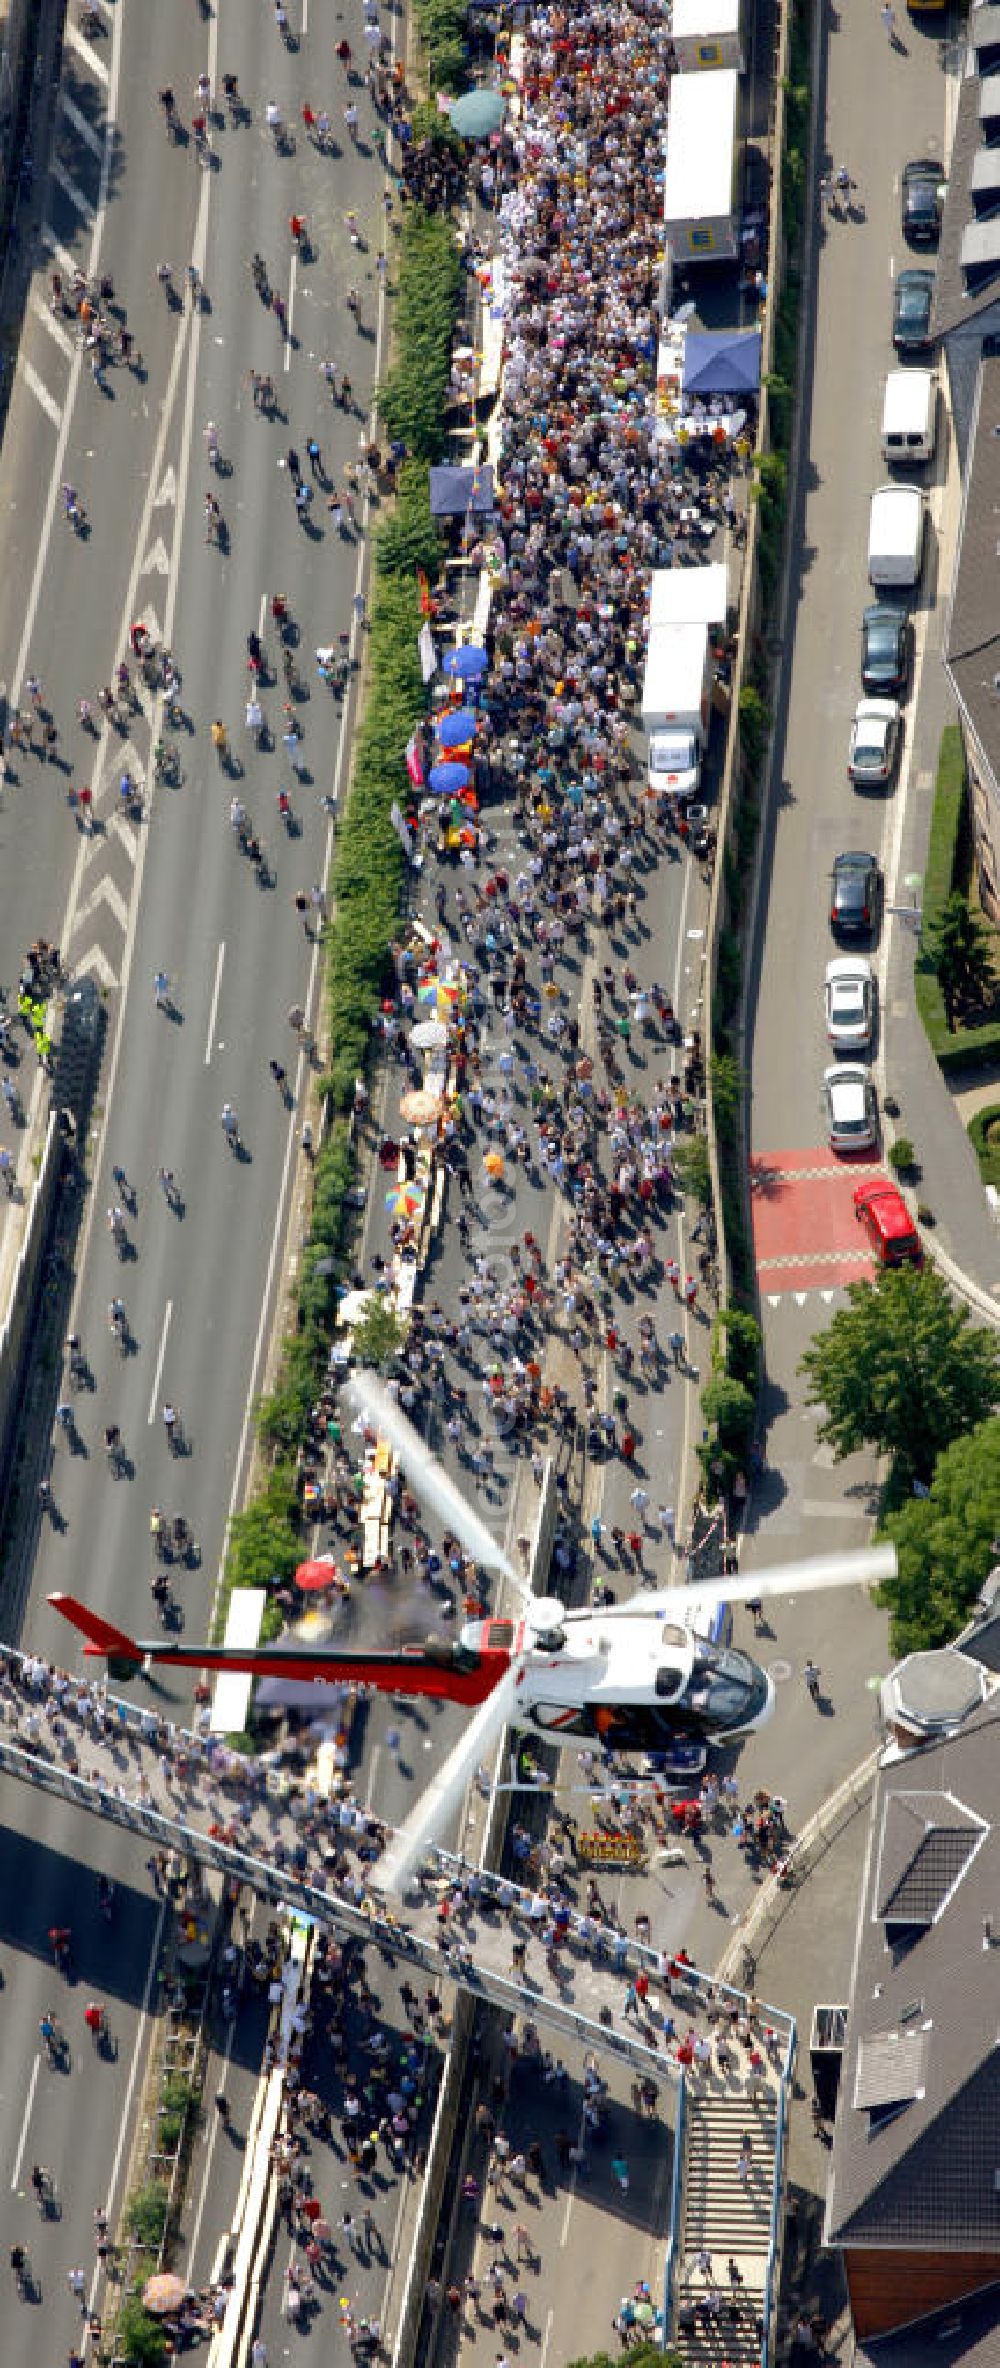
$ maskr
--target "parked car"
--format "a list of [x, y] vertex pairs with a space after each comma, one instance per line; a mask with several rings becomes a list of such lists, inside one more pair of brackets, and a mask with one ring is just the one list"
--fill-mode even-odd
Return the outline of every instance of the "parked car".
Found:
[[912, 629], [906, 610], [887, 601], [876, 601], [863, 611], [861, 675], [864, 691], [877, 696], [904, 693], [909, 679], [912, 645]]
[[873, 972], [866, 958], [852, 955], [836, 957], [827, 964], [825, 979], [825, 1009], [827, 1038], [836, 1051], [860, 1052], [869, 1048], [874, 1034], [877, 1005], [877, 989]]
[[854, 850], [838, 854], [833, 865], [830, 923], [835, 934], [872, 934], [876, 928], [881, 899], [881, 876], [876, 856], [870, 852]]
[[909, 161], [904, 167], [901, 180], [901, 213], [903, 234], [911, 245], [936, 246], [939, 240], [944, 168], [940, 161], [927, 157]]
[[856, 1220], [862, 1224], [879, 1264], [889, 1266], [904, 1263], [922, 1264], [923, 1258], [922, 1244], [903, 1196], [896, 1185], [884, 1179], [859, 1184], [853, 1195]]
[[923, 352], [932, 342], [929, 328], [934, 286], [934, 273], [923, 268], [912, 265], [900, 271], [894, 281], [892, 316], [892, 341], [897, 353]]
[[870, 1071], [859, 1063], [837, 1063], [824, 1070], [823, 1082], [827, 1129], [830, 1146], [835, 1152], [848, 1153], [870, 1148], [877, 1142], [878, 1126], [876, 1094]]
[[849, 777], [858, 788], [883, 787], [892, 780], [897, 760], [900, 736], [900, 711], [897, 701], [889, 699], [864, 699], [857, 704], [851, 731], [848, 762]]

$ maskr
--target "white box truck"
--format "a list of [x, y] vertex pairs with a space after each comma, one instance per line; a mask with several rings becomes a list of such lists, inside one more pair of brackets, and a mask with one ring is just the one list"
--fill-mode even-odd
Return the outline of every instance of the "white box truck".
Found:
[[653, 794], [666, 794], [684, 802], [694, 797], [698, 788], [702, 758], [708, 742], [713, 668], [710, 631], [704, 621], [658, 625], [651, 631], [647, 650], [641, 713], [648, 740], [648, 785]]
[[654, 570], [651, 576], [649, 615], [649, 629], [651, 633], [666, 625], [697, 623], [721, 628], [725, 625], [728, 608], [728, 571], [725, 561], [687, 567], [675, 566]]
[[878, 590], [911, 591], [918, 585], [922, 565], [926, 506], [924, 494], [918, 487], [890, 484], [880, 488], [871, 496], [868, 553], [868, 574], [871, 585]]
[[736, 259], [739, 247], [736, 213], [736, 135], [738, 76], [734, 69], [724, 68], [715, 71], [674, 75], [671, 82], [664, 177], [664, 235], [676, 264]]
[[885, 384], [881, 432], [881, 455], [888, 464], [923, 464], [933, 457], [936, 439], [938, 396], [937, 381], [933, 371], [894, 369], [888, 373]]

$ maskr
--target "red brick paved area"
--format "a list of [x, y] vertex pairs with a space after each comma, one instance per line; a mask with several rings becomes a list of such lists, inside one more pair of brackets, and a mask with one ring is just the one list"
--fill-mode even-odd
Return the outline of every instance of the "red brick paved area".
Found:
[[879, 1162], [837, 1157], [825, 1146], [757, 1155], [750, 1162], [754, 1244], [761, 1294], [766, 1296], [818, 1288], [836, 1288], [874, 1273], [874, 1262], [854, 1215], [853, 1194], [858, 1182], [885, 1173]]

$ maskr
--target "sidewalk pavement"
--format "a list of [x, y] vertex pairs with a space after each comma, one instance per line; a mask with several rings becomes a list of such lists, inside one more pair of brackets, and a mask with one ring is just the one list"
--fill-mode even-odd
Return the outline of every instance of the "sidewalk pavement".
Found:
[[[966, 1134], [961, 1092], [948, 1085], [932, 1052], [916, 1007], [911, 975], [906, 980], [905, 993], [890, 1002], [892, 1054], [890, 1088], [901, 1109], [891, 1133], [911, 1137], [921, 1167], [916, 1198], [933, 1211], [934, 1225], [920, 1227], [927, 1253], [955, 1289], [984, 1319], [1000, 1324], [1000, 1224], [991, 1213], [975, 1156]], [[918, 789], [915, 804], [919, 809], [928, 793]], [[964, 1081], [968, 1086], [983, 1084], [979, 1074]], [[995, 1096], [1000, 1101], [1000, 1080]]]

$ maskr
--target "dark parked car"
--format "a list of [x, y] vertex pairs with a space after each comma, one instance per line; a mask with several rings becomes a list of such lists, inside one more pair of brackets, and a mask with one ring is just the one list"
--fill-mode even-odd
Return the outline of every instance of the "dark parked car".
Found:
[[910, 621], [905, 612], [888, 602], [875, 602], [863, 611], [861, 671], [863, 690], [876, 696], [902, 695], [909, 680], [912, 641]]
[[914, 265], [899, 272], [894, 282], [892, 324], [892, 339], [895, 350], [901, 354], [923, 352], [930, 344], [929, 324], [934, 286], [934, 273]]
[[903, 170], [901, 186], [902, 229], [905, 237], [913, 245], [936, 246], [939, 238], [941, 203], [939, 194], [944, 180], [944, 169], [940, 161], [929, 157], [908, 162]]
[[848, 851], [837, 856], [833, 865], [830, 916], [831, 929], [838, 935], [872, 934], [876, 926], [881, 896], [881, 880], [877, 858], [872, 852]]

